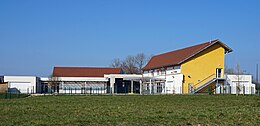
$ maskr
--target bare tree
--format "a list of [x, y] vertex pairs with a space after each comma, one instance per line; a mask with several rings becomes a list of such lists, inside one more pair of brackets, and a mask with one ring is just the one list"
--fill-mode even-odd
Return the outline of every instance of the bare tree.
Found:
[[142, 69], [146, 63], [147, 62], [147, 58], [144, 53], [140, 53], [135, 56], [136, 64], [138, 69], [138, 73], [141, 73]]
[[234, 68], [230, 68], [226, 66], [225, 67], [225, 74], [235, 74], [236, 73]]
[[52, 75], [50, 76], [49, 77], [48, 82], [48, 86], [51, 90], [51, 92], [54, 91], [55, 92], [59, 92], [59, 90], [60, 82], [58, 77]]
[[116, 68], [121, 68], [125, 73], [132, 74], [140, 74], [142, 70], [142, 69], [146, 63], [150, 60], [150, 57], [147, 57], [144, 53], [140, 53], [134, 56], [130, 56], [132, 55], [127, 56], [124, 60], [120, 60], [119, 58], [114, 59], [111, 64], [110, 66]]
[[121, 68], [122, 67], [122, 63], [120, 59], [119, 58], [115, 58], [112, 62], [110, 66], [114, 68]]
[[135, 56], [129, 56], [123, 61], [122, 68], [125, 73], [131, 74], [135, 74], [138, 73], [138, 69], [136, 65], [136, 60]]
[[243, 92], [243, 96], [244, 94], [244, 86], [243, 84], [241, 89], [240, 84], [240, 83], [242, 79], [241, 77], [243, 76], [240, 76], [244, 74], [242, 70], [241, 69], [239, 64], [237, 64], [235, 68], [235, 74], [237, 79], [236, 86], [236, 96], [238, 96], [240, 91], [242, 90]]

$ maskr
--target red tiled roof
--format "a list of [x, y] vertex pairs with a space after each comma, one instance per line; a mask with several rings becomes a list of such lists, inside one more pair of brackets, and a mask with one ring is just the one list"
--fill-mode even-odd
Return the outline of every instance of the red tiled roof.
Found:
[[53, 72], [53, 76], [58, 77], [104, 77], [104, 74], [120, 74], [121, 72], [121, 68], [103, 68], [87, 67], [54, 67]]
[[226, 52], [231, 52], [232, 50], [232, 49], [225, 45], [225, 44], [218, 40], [214, 40], [209, 42], [204, 43], [189, 47], [173, 51], [165, 53], [158, 55], [153, 56], [146, 66], [142, 69], [145, 70], [147, 70], [157, 68], [180, 64], [192, 57], [203, 50], [215, 44], [215, 43], [219, 43], [228, 51]]

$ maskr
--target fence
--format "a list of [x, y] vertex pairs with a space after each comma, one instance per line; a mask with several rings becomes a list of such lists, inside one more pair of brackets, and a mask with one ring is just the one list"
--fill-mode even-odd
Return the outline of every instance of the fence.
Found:
[[65, 88], [59, 91], [59, 93], [68, 94], [91, 94], [89, 95], [94, 94], [111, 94], [109, 93], [111, 89], [110, 88], [98, 87], [83, 88], [85, 87], [81, 88]]
[[20, 98], [24, 98], [30, 96], [27, 94], [23, 94], [19, 92], [14, 93], [12, 92], [6, 92], [4, 93], [0, 93], [0, 99], [11, 99]]
[[[105, 94], [109, 95], [113, 94], [112, 92], [112, 88], [109, 86], [105, 85], [101, 86], [90, 85], [88, 86], [77, 87], [63, 86], [58, 86], [57, 88], [47, 87], [49, 86], [43, 87], [41, 92], [36, 92], [36, 90], [34, 90], [34, 87], [24, 89], [24, 90], [9, 88], [7, 93], [2, 93], [2, 97], [4, 98], [21, 97], [21, 95], [27, 95], [36, 93], [49, 94], [54, 94], [52, 93], [59, 94], [78, 94], [99, 95], [105, 95]], [[167, 87], [163, 84], [144, 84], [140, 86], [142, 87], [135, 87], [131, 88], [133, 89], [132, 91], [130, 86], [119, 87], [115, 86], [113, 92], [114, 90], [114, 94], [127, 94], [131, 93], [140, 94], [182, 94], [182, 87], [180, 86], [175, 86], [177, 85]], [[260, 90], [256, 90], [255, 87], [246, 86], [237, 88], [235, 86], [225, 85], [224, 86], [220, 85], [215, 87], [210, 87], [214, 94], [236, 94], [238, 91], [238, 94], [259, 94], [260, 96]], [[206, 92], [210, 94], [210, 91], [209, 90]]]
[[242, 94], [256, 94], [256, 90], [254, 86], [237, 86], [239, 87], [235, 86], [226, 85], [222, 86], [216, 86], [216, 92], [214, 93], [219, 94], [237, 94], [235, 93]]
[[147, 85], [143, 85], [141, 89], [142, 94], [182, 94], [182, 87], [180, 86], [169, 86], [167, 87], [163, 85], [165, 84], [145, 84]]

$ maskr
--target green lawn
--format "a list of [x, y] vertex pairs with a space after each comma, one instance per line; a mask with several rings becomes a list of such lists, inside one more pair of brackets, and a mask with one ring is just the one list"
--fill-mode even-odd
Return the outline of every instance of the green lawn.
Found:
[[45, 96], [31, 97], [16, 99], [0, 99], [0, 125], [200, 125], [260, 125], [260, 96], [241, 96], [237, 97], [228, 95], [224, 96], [204, 95], [175, 95], [133, 96], [127, 96]]

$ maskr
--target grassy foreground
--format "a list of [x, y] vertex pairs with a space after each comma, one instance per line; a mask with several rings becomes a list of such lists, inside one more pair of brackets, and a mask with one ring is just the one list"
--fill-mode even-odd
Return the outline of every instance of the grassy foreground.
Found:
[[197, 95], [157, 95], [153, 96], [44, 96], [32, 97], [17, 99], [0, 99], [0, 125], [260, 125], [260, 96], [219, 96]]

